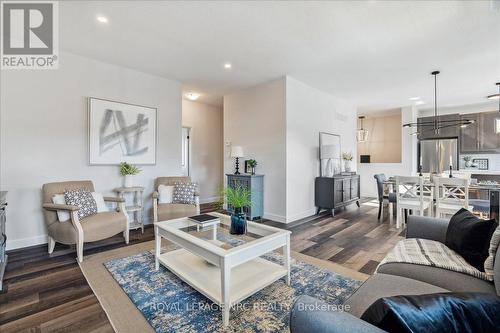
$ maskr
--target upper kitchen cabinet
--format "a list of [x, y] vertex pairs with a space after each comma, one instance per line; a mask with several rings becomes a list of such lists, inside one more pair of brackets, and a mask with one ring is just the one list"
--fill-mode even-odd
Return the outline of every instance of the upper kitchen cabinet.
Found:
[[469, 125], [465, 128], [460, 128], [460, 153], [500, 153], [500, 134], [495, 134], [495, 120], [499, 115], [497, 111], [487, 112], [462, 115], [461, 118], [464, 119], [475, 120], [474, 124]]
[[[430, 117], [423, 117], [417, 119], [418, 129], [418, 139], [422, 140], [431, 139], [451, 138], [455, 138], [459, 137], [460, 133], [459, 129], [455, 126], [452, 126], [439, 129], [437, 132], [434, 129], [434, 121], [437, 117], [432, 116]], [[445, 126], [446, 122], [452, 121], [456, 121], [460, 119], [460, 115], [456, 114], [446, 115], [438, 116], [437, 118], [440, 123], [440, 127]]]

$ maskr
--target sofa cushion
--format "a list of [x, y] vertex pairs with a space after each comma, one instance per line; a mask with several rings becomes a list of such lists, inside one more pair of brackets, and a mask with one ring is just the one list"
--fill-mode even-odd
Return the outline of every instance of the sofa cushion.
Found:
[[423, 332], [430, 333], [453, 332], [496, 332], [500, 326], [500, 298], [495, 295], [479, 293], [436, 293], [423, 295], [404, 295], [381, 298], [372, 304], [360, 318], [388, 332]]
[[488, 256], [488, 250], [492, 234], [496, 228], [497, 224], [494, 219], [490, 220], [484, 220], [480, 219], [467, 210], [462, 208], [450, 218], [450, 222], [447, 229], [445, 245], [459, 254], [470, 264], [480, 271], [484, 272], [484, 265], [485, 261]]
[[110, 237], [119, 233], [125, 230], [126, 226], [127, 220], [126, 216], [121, 212], [103, 212], [90, 216], [86, 218], [81, 221], [81, 225], [84, 233], [84, 241], [89, 242], [99, 240]]
[[430, 284], [399, 276], [377, 273], [364, 282], [360, 288], [344, 303], [350, 306], [349, 313], [359, 318], [371, 304], [381, 297], [385, 297], [399, 295], [412, 295], [433, 293], [446, 292], [448, 290]]
[[495, 293], [495, 286], [491, 282], [477, 278], [473, 276], [437, 267], [428, 266], [405, 263], [386, 263], [380, 265], [377, 269], [378, 274], [379, 273], [395, 275], [420, 281], [434, 285], [451, 291], [460, 292], [478, 292]]
[[196, 205], [184, 204], [177, 204], [171, 203], [173, 204], [158, 204], [158, 212], [157, 210], [158, 217], [158, 221], [161, 221], [190, 216], [198, 214]]

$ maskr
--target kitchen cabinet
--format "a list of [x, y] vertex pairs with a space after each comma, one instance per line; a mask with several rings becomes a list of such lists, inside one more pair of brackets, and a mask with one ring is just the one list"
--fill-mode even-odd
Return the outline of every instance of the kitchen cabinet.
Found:
[[496, 111], [488, 112], [462, 115], [461, 119], [465, 120], [466, 119], [475, 121], [475, 123], [460, 129], [460, 151], [462, 154], [473, 153], [500, 153], [500, 134], [495, 134], [495, 120], [500, 114]]

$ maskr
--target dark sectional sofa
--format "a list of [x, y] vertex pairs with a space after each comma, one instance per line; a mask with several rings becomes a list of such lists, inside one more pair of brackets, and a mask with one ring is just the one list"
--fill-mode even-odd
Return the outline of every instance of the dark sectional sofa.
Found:
[[[379, 298], [398, 295], [417, 295], [452, 291], [457, 292], [480, 292], [500, 295], [500, 250], [496, 255], [494, 269], [494, 282], [490, 282], [476, 278], [472, 276], [440, 268], [402, 263], [389, 263], [381, 265], [378, 269], [377, 273], [364, 282], [362, 286], [343, 304], [350, 306], [349, 312], [325, 311], [320, 307], [322, 301], [306, 296], [302, 296], [297, 299], [290, 313], [290, 329], [292, 333], [313, 332], [329, 332], [333, 333], [342, 332], [384, 332], [376, 327], [359, 319], [366, 309]], [[435, 240], [444, 243], [449, 220], [417, 216], [409, 216], [406, 238], [417, 238]]]

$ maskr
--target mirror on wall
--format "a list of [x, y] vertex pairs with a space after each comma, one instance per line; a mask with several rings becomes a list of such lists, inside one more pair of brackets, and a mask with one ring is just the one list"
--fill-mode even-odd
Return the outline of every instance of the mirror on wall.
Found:
[[323, 132], [319, 132], [319, 148], [320, 170], [320, 176], [325, 177], [332, 177], [333, 175], [341, 173], [341, 139], [340, 135]]

